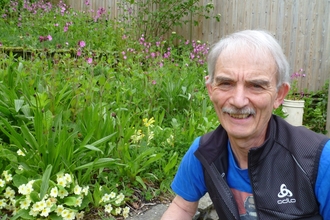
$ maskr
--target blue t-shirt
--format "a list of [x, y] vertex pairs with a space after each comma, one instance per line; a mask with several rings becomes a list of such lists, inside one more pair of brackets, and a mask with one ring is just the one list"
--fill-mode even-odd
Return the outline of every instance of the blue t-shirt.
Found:
[[[186, 200], [192, 202], [198, 201], [202, 197], [204, 196], [207, 191], [204, 179], [203, 169], [199, 160], [195, 157], [194, 153], [199, 146], [200, 136], [194, 140], [194, 141], [182, 160], [177, 173], [171, 185], [174, 192]], [[229, 162], [227, 176], [227, 182], [232, 191], [237, 203], [241, 219], [257, 219], [254, 207], [254, 203], [250, 181], [247, 169], [240, 169], [236, 162], [228, 142], [229, 156]], [[323, 149], [320, 160], [318, 173], [315, 186], [315, 194], [320, 206], [319, 205], [320, 213], [324, 219], [330, 219], [330, 141], [328, 141]]]

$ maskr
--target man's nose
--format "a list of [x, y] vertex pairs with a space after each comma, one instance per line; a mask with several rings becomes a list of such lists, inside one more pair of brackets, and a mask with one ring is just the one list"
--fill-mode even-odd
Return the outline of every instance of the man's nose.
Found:
[[247, 96], [247, 92], [244, 86], [236, 86], [229, 101], [231, 105], [235, 106], [237, 108], [242, 108], [248, 105], [249, 101], [249, 100]]

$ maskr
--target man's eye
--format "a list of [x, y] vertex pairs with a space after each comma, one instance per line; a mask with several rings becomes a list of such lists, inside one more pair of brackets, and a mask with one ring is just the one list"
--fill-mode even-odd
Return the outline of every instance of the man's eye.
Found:
[[222, 81], [224, 82], [219, 82], [218, 81], [217, 86], [228, 86], [232, 85], [232, 83], [227, 81]]
[[258, 84], [253, 84], [250, 86], [254, 89], [263, 89], [264, 87], [262, 85]]

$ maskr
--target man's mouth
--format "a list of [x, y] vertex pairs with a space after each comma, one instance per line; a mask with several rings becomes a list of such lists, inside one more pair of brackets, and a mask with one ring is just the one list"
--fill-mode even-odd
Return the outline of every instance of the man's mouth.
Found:
[[244, 119], [249, 117], [251, 115], [249, 114], [231, 114], [229, 113], [230, 116], [234, 118], [240, 119]]

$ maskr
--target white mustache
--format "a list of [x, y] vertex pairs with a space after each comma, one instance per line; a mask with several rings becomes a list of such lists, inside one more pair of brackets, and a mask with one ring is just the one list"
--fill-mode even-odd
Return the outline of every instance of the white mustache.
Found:
[[255, 115], [256, 114], [254, 109], [250, 108], [244, 108], [240, 109], [233, 107], [223, 107], [222, 110], [225, 113], [231, 114], [242, 115], [247, 114], [251, 115]]

